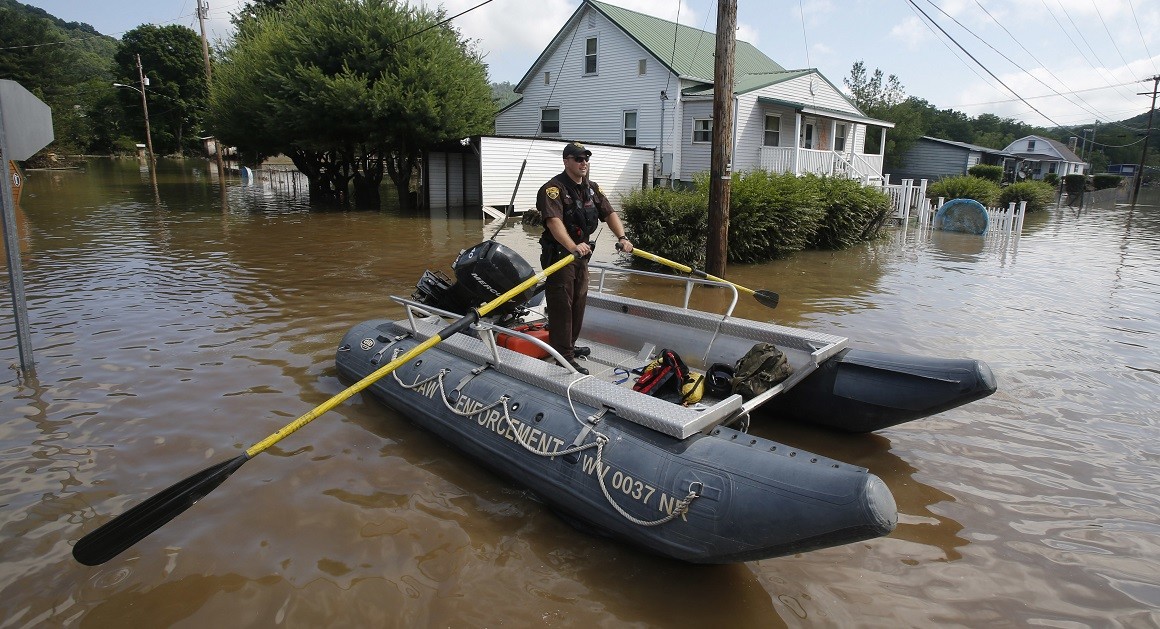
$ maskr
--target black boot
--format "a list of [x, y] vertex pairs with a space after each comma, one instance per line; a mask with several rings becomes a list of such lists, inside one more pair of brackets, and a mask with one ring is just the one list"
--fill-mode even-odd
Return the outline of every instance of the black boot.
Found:
[[567, 358], [568, 363], [579, 373], [583, 375], [589, 375], [589, 370], [581, 365], [573, 358]]
[[573, 353], [575, 357], [585, 357], [590, 356], [591, 352], [591, 348], [586, 346], [574, 346], [573, 349]]

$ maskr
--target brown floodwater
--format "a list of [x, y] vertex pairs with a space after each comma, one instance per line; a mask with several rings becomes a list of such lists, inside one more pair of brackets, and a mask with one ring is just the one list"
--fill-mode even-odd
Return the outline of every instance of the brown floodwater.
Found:
[[[1056, 208], [1030, 217], [1020, 239], [898, 230], [882, 241], [841, 252], [808, 252], [771, 264], [730, 267], [730, 280], [782, 295], [776, 311], [743, 298], [737, 314], [841, 335], [868, 349], [986, 360], [1000, 386], [994, 396], [930, 418], [861, 437], [803, 428], [760, 416], [751, 432], [868, 468], [886, 481], [898, 503], [901, 521], [891, 536], [801, 555], [726, 566], [687, 566], [577, 531], [515, 484], [492, 473], [374, 400], [356, 396], [257, 457], [188, 511], [103, 566], [85, 568], [69, 554], [79, 537], [178, 480], [235, 455], [341, 390], [333, 355], [346, 329], [364, 319], [403, 315], [387, 295], [409, 295], [424, 268], [446, 269], [460, 250], [490, 236], [496, 226], [467, 213], [311, 212], [292, 188], [229, 181], [224, 194], [203, 161], [162, 161], [156, 195], [137, 162], [97, 159], [78, 171], [29, 172], [18, 216], [36, 375], [26, 378], [12, 367], [0, 374], [0, 621], [4, 627], [246, 626], [334, 627], [439, 626], [1101, 626], [1160, 626], [1160, 319], [1160, 195], [1147, 190], [1139, 207]], [[511, 224], [497, 238], [536, 262], [538, 229]], [[19, 363], [10, 298], [0, 306], [0, 361]], [[617, 283], [616, 291], [669, 302], [675, 295], [648, 281]], [[613, 238], [604, 230], [597, 258], [614, 262]]]

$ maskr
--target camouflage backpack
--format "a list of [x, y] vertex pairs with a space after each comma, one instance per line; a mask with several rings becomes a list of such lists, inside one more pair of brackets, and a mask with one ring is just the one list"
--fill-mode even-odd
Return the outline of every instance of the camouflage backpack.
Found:
[[772, 344], [762, 342], [754, 345], [736, 364], [732, 381], [732, 390], [746, 399], [751, 399], [772, 388], [792, 374], [793, 368], [789, 365], [785, 355]]

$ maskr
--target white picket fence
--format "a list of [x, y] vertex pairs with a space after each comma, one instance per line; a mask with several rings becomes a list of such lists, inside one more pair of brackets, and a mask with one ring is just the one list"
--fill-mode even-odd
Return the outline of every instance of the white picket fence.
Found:
[[[1007, 208], [997, 207], [985, 207], [988, 216], [987, 234], [1021, 235], [1026, 211], [1026, 201], [1022, 201], [1017, 204], [1011, 201]], [[935, 203], [923, 197], [917, 205], [917, 210], [914, 214], [918, 225], [923, 228], [930, 228], [937, 210], [947, 201], [944, 197], [939, 197]], [[911, 216], [907, 211], [900, 218], [903, 224], [907, 224]]]
[[[903, 179], [901, 184], [890, 184], [888, 174], [881, 189], [890, 197], [893, 209], [891, 217], [899, 220], [900, 224], [907, 225], [913, 216], [921, 228], [930, 228], [937, 210], [947, 201], [944, 197], [939, 197], [936, 203], [926, 197], [927, 179], [921, 179], [917, 185], [912, 179]], [[1012, 202], [1005, 208], [1000, 207], [986, 208], [989, 221], [987, 232], [1019, 235], [1022, 231], [1026, 209], [1026, 201], [1018, 203]]]

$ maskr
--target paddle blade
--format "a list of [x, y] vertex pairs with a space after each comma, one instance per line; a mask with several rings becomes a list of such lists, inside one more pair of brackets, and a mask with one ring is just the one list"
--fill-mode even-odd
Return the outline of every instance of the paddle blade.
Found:
[[186, 510], [219, 485], [250, 458], [245, 453], [237, 457], [206, 469], [171, 486], [118, 516], [81, 538], [75, 545], [72, 552], [74, 559], [83, 565], [94, 566], [102, 564], [124, 551]]
[[779, 302], [779, 294], [766, 290], [756, 290], [753, 295], [756, 300], [762, 304], [770, 308], [776, 308]]

